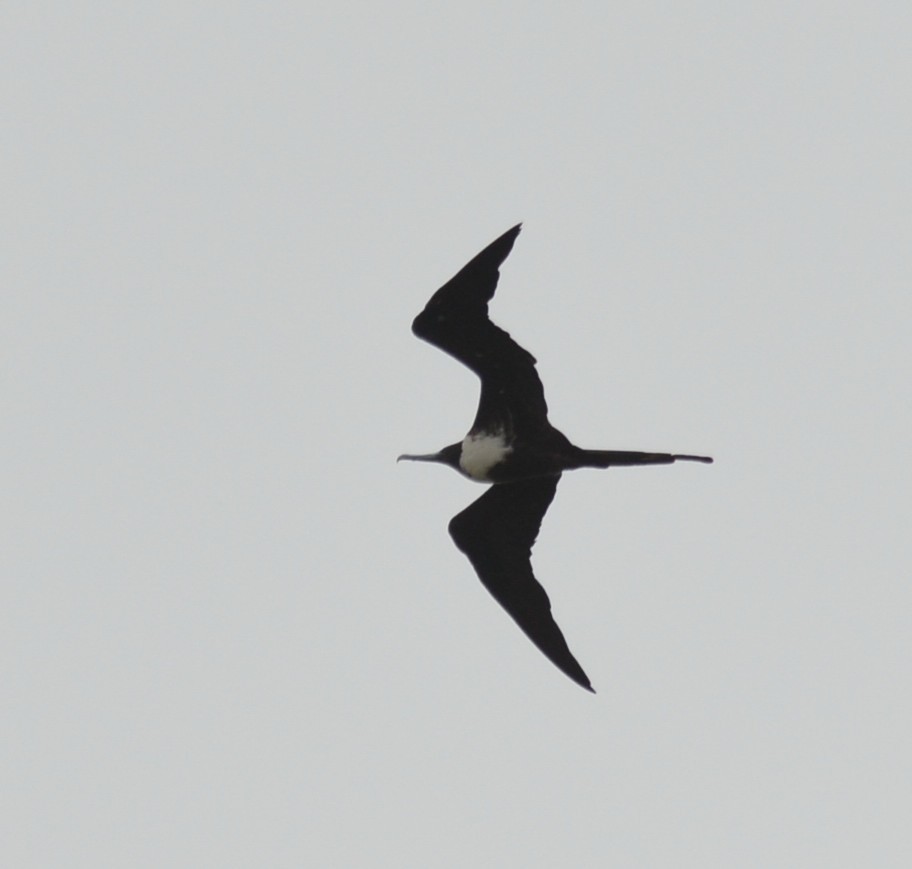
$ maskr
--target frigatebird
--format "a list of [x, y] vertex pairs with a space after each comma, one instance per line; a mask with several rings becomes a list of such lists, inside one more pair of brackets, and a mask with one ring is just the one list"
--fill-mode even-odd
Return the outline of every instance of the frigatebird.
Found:
[[535, 358], [488, 318], [488, 302], [493, 298], [499, 278], [499, 268], [509, 254], [522, 227], [519, 223], [486, 247], [433, 295], [411, 326], [414, 334], [459, 360], [481, 378], [481, 391], [476, 417], [466, 437], [430, 455], [400, 455], [399, 459], [445, 463], [472, 480], [494, 484], [479, 498], [449, 522], [449, 531], [457, 547], [468, 557], [484, 586], [533, 642], [563, 672], [582, 687], [594, 693], [591, 682], [571, 652], [551, 613], [549, 597], [532, 572], [530, 553], [563, 471], [580, 468], [665, 464], [681, 460], [711, 463], [711, 457], [668, 453], [581, 449], [548, 422], [548, 412]]

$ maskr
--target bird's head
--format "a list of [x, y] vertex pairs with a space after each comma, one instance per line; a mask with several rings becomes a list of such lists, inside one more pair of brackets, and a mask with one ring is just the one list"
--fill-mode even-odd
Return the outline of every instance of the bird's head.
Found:
[[401, 460], [431, 462], [440, 463], [448, 465], [461, 472], [459, 463], [462, 447], [461, 442], [444, 447], [438, 452], [434, 453], [417, 455], [413, 454], [405, 454], [401, 455], [397, 458], [397, 462]]

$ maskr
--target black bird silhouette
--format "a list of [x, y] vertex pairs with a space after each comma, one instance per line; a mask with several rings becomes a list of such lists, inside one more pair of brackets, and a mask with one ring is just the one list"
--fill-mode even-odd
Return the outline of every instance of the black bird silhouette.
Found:
[[521, 228], [521, 223], [503, 234], [469, 262], [433, 295], [411, 326], [415, 335], [448, 353], [470, 368], [481, 380], [480, 400], [474, 423], [463, 440], [428, 455], [401, 455], [399, 459], [445, 463], [473, 480], [494, 484], [478, 499], [452, 519], [448, 529], [456, 545], [468, 557], [485, 587], [533, 642], [562, 671], [582, 687], [594, 692], [588, 677], [574, 657], [551, 614], [550, 599], [531, 571], [531, 552], [544, 515], [552, 502], [562, 471], [584, 467], [605, 468], [617, 465], [669, 464], [679, 460], [712, 462], [711, 457], [653, 452], [593, 450], [578, 448], [549, 423], [543, 388], [535, 367], [535, 358], [488, 318], [488, 305], [498, 284], [499, 268], [511, 250]]

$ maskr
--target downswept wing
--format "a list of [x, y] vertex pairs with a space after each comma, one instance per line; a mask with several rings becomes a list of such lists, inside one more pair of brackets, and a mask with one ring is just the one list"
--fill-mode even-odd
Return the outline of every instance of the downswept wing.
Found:
[[531, 552], [543, 518], [555, 494], [560, 476], [549, 476], [493, 485], [479, 498], [450, 521], [449, 530], [456, 545], [469, 559], [483, 584], [532, 641], [558, 668], [579, 685], [594, 693], [589, 679], [570, 651], [563, 635], [552, 616], [548, 595], [534, 576], [531, 564]]
[[499, 277], [499, 268], [510, 252], [521, 228], [517, 225], [490, 244], [435, 293], [413, 323], [412, 330], [415, 335], [453, 356], [477, 374], [481, 380], [481, 395], [473, 430], [480, 427], [488, 428], [505, 425], [519, 431], [537, 430], [547, 426], [547, 408], [542, 385], [535, 367], [536, 359], [515, 342], [508, 333], [491, 322], [488, 316], [488, 303], [494, 295]]

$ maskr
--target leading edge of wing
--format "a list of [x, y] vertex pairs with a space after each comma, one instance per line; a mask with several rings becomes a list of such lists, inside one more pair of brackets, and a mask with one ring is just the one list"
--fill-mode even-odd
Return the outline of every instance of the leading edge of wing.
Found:
[[522, 225], [517, 224], [485, 248], [434, 294], [413, 321], [412, 330], [415, 335], [450, 354], [483, 377], [492, 350], [497, 350], [496, 356], [507, 355], [531, 367], [536, 363], [534, 357], [513, 341], [509, 334], [492, 323], [488, 317], [488, 303], [493, 296], [499, 279], [499, 268], [510, 252]]
[[555, 494], [560, 476], [549, 476], [492, 485], [483, 495], [450, 521], [449, 530], [456, 545], [469, 559], [484, 586], [546, 657], [578, 685], [594, 693], [589, 679], [571, 652], [561, 631], [552, 616], [548, 595], [534, 576], [531, 564], [531, 551], [544, 516]]
[[[520, 222], [491, 243], [464, 266], [431, 297], [425, 310], [449, 307], [474, 310], [483, 316], [487, 313], [487, 303], [494, 295], [499, 277], [499, 268], [508, 256], [521, 230], [522, 225]], [[415, 323], [421, 318], [420, 314]]]
[[492, 408], [509, 411], [515, 426], [537, 428], [547, 420], [547, 407], [534, 356], [518, 344], [509, 333], [491, 322], [488, 316], [488, 302], [493, 296], [499, 279], [499, 268], [510, 252], [521, 228], [519, 223], [489, 245], [436, 292], [413, 321], [412, 330], [416, 336], [449, 354], [472, 370], [482, 381], [481, 401], [475, 423], [485, 422]]

